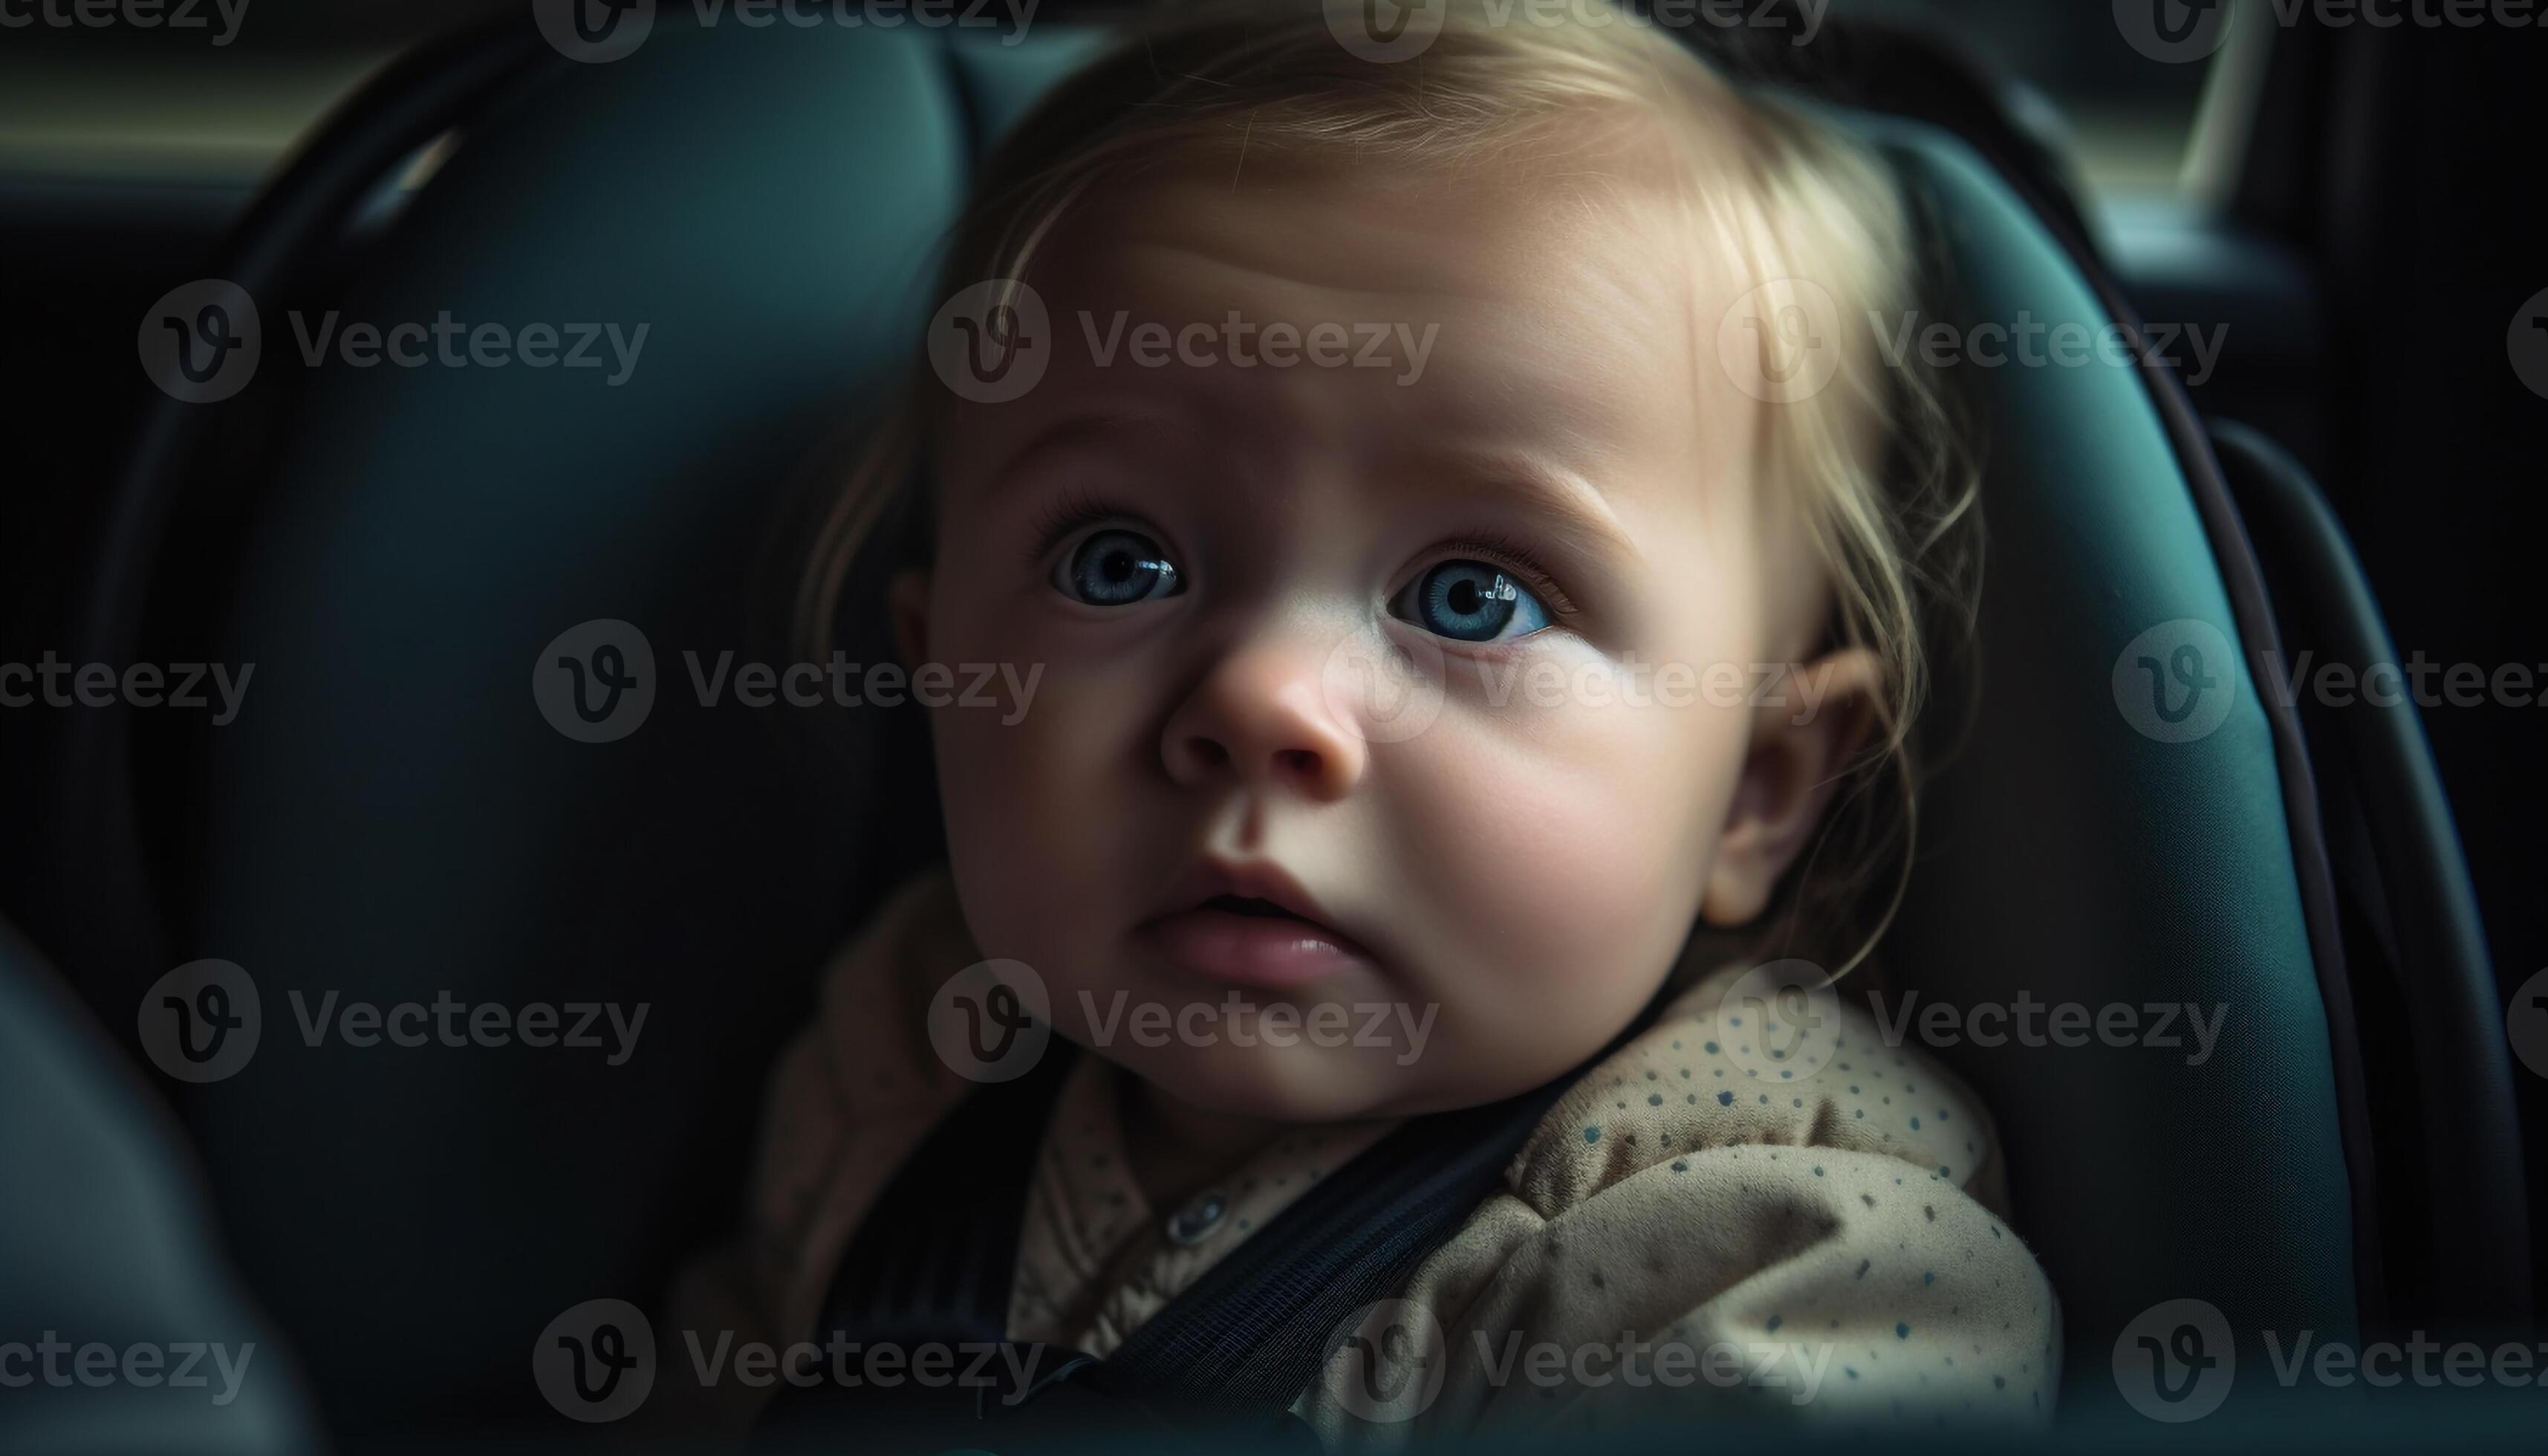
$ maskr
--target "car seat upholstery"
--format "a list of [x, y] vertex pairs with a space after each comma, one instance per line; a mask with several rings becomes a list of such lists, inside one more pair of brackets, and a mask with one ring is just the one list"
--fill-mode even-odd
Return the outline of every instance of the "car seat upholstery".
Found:
[[[2010, 1147], [2017, 1222], [2063, 1297], [2071, 1366], [2064, 1390], [2111, 1393], [2104, 1371], [2117, 1334], [2142, 1311], [2171, 1298], [2200, 1298], [2221, 1309], [2244, 1356], [2261, 1356], [2260, 1331], [2317, 1328], [2331, 1338], [2356, 1326], [2354, 1216], [2326, 1009], [2267, 704], [2249, 687], [2217, 730], [2188, 743], [2146, 737], [2119, 708], [2112, 682], [2117, 657], [2150, 628], [2185, 619], [2211, 624], [2243, 662], [2243, 629], [2177, 454], [2137, 366], [2094, 361], [2078, 367], [1973, 369], [1991, 425], [1983, 509], [1991, 543], [1980, 616], [1982, 692], [1970, 735], [1922, 816], [1923, 857], [1886, 954], [1929, 996], [1969, 1007], [2033, 999], [2084, 1008], [2175, 1006], [2185, 1049], [2112, 1045], [1965, 1046], [1944, 1052], [1985, 1094]], [[2101, 329], [2113, 317], [2017, 201], [1942, 138], [1892, 135], [1885, 148], [1942, 220], [1966, 321], [2034, 319]], [[2183, 1015], [2222, 1016], [2218, 1048], [2197, 1067]]]
[[0, 1149], [6, 1149], [7, 1176], [0, 1179], [0, 1449], [31, 1456], [52, 1453], [293, 1453], [318, 1450], [318, 1434], [290, 1351], [251, 1307], [209, 1228], [209, 1203], [168, 1114], [75, 998], [12, 928], [0, 922]]
[[[668, 11], [636, 53], [604, 66], [532, 57], [451, 107], [448, 157], [379, 225], [339, 294], [279, 281], [262, 374], [243, 401], [286, 422], [201, 596], [152, 596], [136, 641], [189, 616], [213, 660], [258, 664], [254, 708], [193, 747], [141, 807], [198, 802], [200, 814], [147, 834], [167, 956], [236, 960], [262, 988], [269, 1044], [242, 1073], [185, 1098], [243, 1265], [348, 1432], [468, 1410], [543, 1416], [524, 1357], [550, 1319], [585, 1299], [657, 1303], [672, 1264], [733, 1215], [761, 1078], [832, 943], [938, 832], [921, 774], [862, 773], [879, 740], [919, 753], [910, 725], [864, 717], [812, 732], [780, 710], [697, 704], [684, 652], [783, 662], [756, 607], [787, 563], [769, 532], [811, 449], [888, 392], [929, 310], [930, 264], [979, 147], [1091, 45], [1090, 36], [1045, 27], [1023, 42], [911, 28], [695, 32]], [[2117, 710], [2111, 669], [2138, 633], [2183, 618], [2248, 636], [2171, 428], [2141, 367], [1973, 370], [1991, 424], [1979, 705], [1967, 746], [1924, 813], [1922, 864], [1884, 955], [1893, 983], [1930, 1001], [2227, 1008], [2213, 1055], [2106, 1045], [1937, 1048], [1986, 1095], [2009, 1146], [2014, 1218], [2065, 1302], [2070, 1390], [2111, 1395], [2108, 1355], [2127, 1322], [2165, 1299], [2212, 1301], [2253, 1357], [2259, 1330], [2348, 1330], [2357, 1317], [2355, 1201], [2327, 1011], [2278, 728], [2252, 690], [2200, 742], [2156, 742]], [[1946, 319], [2108, 323], [2112, 314], [2015, 192], [1950, 135], [1909, 122], [1860, 117], [1929, 217], [1960, 286]], [[297, 368], [281, 317], [286, 302], [363, 319], [607, 320], [650, 330], [624, 384], [570, 370]], [[291, 995], [315, 1010], [331, 990], [344, 1001], [648, 1002], [633, 1058], [489, 1047], [437, 1054], [303, 1043]], [[645, 726], [618, 743], [575, 743], [543, 721], [524, 683], [546, 642], [598, 617], [630, 621], [650, 639], [661, 689]], [[141, 541], [123, 580], [150, 581], [184, 544]], [[184, 494], [182, 471], [127, 486]]]

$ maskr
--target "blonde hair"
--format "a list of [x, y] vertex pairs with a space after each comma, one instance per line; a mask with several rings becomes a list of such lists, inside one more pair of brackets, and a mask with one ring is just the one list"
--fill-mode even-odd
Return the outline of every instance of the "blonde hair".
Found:
[[[1912, 221], [1885, 165], [1862, 144], [1796, 107], [1741, 89], [1687, 44], [1600, 0], [1568, 4], [1552, 22], [1531, 6], [1449, 0], [1421, 52], [1394, 63], [1360, 58], [1331, 21], [1361, 0], [1208, 0], [1155, 13], [1109, 52], [1065, 80], [1012, 130], [983, 167], [945, 253], [939, 299], [979, 280], [1021, 280], [1043, 242], [1096, 184], [1218, 147], [1237, 157], [1308, 156], [1448, 169], [1544, 161], [1608, 134], [1589, 122], [1678, 120], [1663, 133], [1701, 228], [1783, 300], [1803, 281], [1851, 304], [1814, 320], [1841, 333], [1836, 370], [1821, 387], [1792, 400], [1767, 396], [1759, 480], [1789, 490], [1798, 520], [1831, 585], [1823, 647], [1864, 646], [1882, 667], [1870, 731], [1815, 845], [1741, 950], [1847, 956], [1842, 973], [1862, 961], [1890, 921], [1909, 873], [1922, 767], [1912, 733], [1930, 693], [1935, 636], [1967, 641], [1979, 561], [1976, 476], [1941, 382], [1905, 356], [1885, 368], [1866, 318], [1908, 317], [1918, 254]], [[907, 382], [825, 511], [797, 598], [799, 627], [817, 653], [827, 650], [853, 564], [895, 510], [905, 511], [909, 549], [926, 550], [933, 511], [918, 496], [926, 450], [949, 400], [918, 356]], [[1867, 914], [1866, 891], [1897, 854], [1900, 871], [1878, 911]], [[1702, 155], [1742, 185], [1704, 186], [1694, 176]]]

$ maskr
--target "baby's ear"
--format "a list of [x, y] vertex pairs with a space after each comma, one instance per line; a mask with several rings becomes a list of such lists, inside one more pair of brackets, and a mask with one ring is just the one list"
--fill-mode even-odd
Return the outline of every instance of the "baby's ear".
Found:
[[1882, 669], [1871, 651], [1849, 646], [1795, 670], [1784, 686], [1784, 704], [1756, 706], [1749, 749], [1699, 909], [1703, 921], [1725, 929], [1746, 925], [1763, 913], [1779, 879], [1814, 837], [1844, 771], [1871, 728]]
[[890, 586], [889, 598], [897, 655], [907, 673], [928, 661], [928, 601], [930, 579], [926, 570], [909, 568], [897, 574]]

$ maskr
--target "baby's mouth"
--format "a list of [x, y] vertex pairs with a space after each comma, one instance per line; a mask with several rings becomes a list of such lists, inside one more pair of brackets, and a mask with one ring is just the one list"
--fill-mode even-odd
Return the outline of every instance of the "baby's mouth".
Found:
[[1222, 910], [1232, 914], [1258, 918], [1275, 918], [1296, 920], [1306, 924], [1317, 924], [1304, 917], [1299, 916], [1272, 901], [1260, 897], [1229, 894], [1219, 894], [1207, 900], [1197, 908]]
[[1274, 989], [1307, 985], [1355, 963], [1368, 964], [1370, 956], [1359, 945], [1332, 928], [1262, 897], [1224, 892], [1212, 896], [1188, 909], [1144, 922], [1137, 935], [1181, 970], [1210, 979]]

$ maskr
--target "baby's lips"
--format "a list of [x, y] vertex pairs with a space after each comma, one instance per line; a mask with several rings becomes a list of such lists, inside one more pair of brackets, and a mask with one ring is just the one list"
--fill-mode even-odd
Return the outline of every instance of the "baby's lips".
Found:
[[1203, 978], [1268, 989], [1286, 989], [1314, 983], [1347, 967], [1368, 962], [1368, 955], [1350, 939], [1319, 923], [1292, 917], [1251, 916], [1222, 909], [1201, 906], [1154, 919], [1143, 926], [1139, 934], [1176, 968]]

